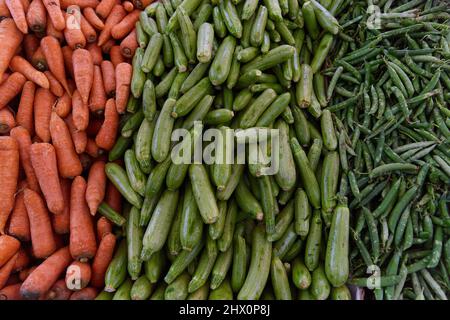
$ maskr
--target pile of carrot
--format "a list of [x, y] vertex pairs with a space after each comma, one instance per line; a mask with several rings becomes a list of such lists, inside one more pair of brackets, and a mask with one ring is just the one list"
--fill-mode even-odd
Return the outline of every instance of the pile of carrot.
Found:
[[112, 232], [112, 222], [96, 213], [99, 206], [103, 201], [116, 211], [121, 212], [121, 194], [106, 179], [104, 167], [108, 152], [114, 144], [119, 126], [119, 116], [126, 108], [132, 71], [130, 60], [137, 47], [135, 24], [139, 17], [139, 11], [153, 0], [120, 1], [115, 0], [0, 0], [0, 183], [1, 187], [0, 198], [0, 299], [93, 299], [104, 285], [104, 274], [114, 251], [116, 237]]

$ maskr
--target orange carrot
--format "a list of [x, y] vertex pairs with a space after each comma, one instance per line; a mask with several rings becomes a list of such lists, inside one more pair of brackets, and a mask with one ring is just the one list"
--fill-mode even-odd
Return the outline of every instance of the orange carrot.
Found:
[[65, 279], [66, 285], [69, 289], [74, 291], [78, 291], [86, 287], [89, 283], [91, 279], [91, 266], [87, 263], [78, 261], [74, 261], [69, 266], [66, 271]]
[[72, 261], [68, 247], [64, 247], [53, 253], [50, 257], [45, 260], [26, 278], [21, 287], [20, 292], [22, 297], [26, 299], [37, 299], [44, 296], [57, 280], [61, 274], [65, 271], [66, 268]]
[[98, 17], [95, 11], [92, 7], [87, 7], [83, 9], [83, 15], [86, 19], [92, 26], [98, 30], [102, 30], [104, 28], [104, 24], [102, 20]]
[[67, 92], [64, 92], [63, 96], [57, 99], [57, 101], [53, 110], [59, 116], [63, 118], [64, 118], [70, 113], [71, 109], [71, 100], [72, 100], [70, 96]]
[[32, 0], [29, 6], [29, 10], [27, 10], [26, 16], [28, 24], [31, 30], [37, 33], [42, 33], [45, 31], [47, 22], [46, 21], [46, 17], [47, 13], [44, 5], [41, 0]]
[[44, 300], [68, 300], [70, 296], [72, 293], [72, 291], [68, 289], [66, 285], [66, 281], [63, 279], [59, 279], [61, 280], [57, 280], [45, 295]]
[[16, 122], [18, 126], [22, 126], [29, 131], [30, 135], [34, 135], [33, 110], [35, 90], [35, 85], [32, 81], [28, 81], [24, 84], [21, 96], [16, 115]]
[[116, 46], [116, 41], [114, 39], [110, 39], [104, 43], [101, 47], [104, 54], [109, 54], [111, 49], [115, 44]]
[[135, 24], [139, 19], [139, 15], [141, 11], [142, 10], [135, 10], [130, 13], [124, 18], [119, 23], [112, 27], [111, 32], [111, 36], [115, 39], [121, 39], [125, 37], [135, 26]]
[[11, 16], [8, 8], [6, 5], [5, 0], [0, 0], [0, 16], [3, 17], [9, 17]]
[[14, 272], [18, 272], [27, 268], [30, 262], [30, 257], [27, 250], [23, 247], [19, 249], [18, 253], [13, 270]]
[[29, 218], [31, 239], [33, 254], [36, 258], [45, 258], [51, 255], [56, 250], [56, 245], [52, 229], [49, 213], [43, 200], [39, 194], [30, 189], [26, 188], [24, 191], [24, 201]]
[[91, 43], [87, 45], [86, 49], [88, 50], [91, 55], [94, 65], [100, 66], [101, 62], [103, 61], [102, 50], [96, 43]]
[[19, 192], [16, 196], [14, 208], [11, 215], [8, 229], [8, 233], [13, 236], [23, 241], [30, 241], [30, 231], [28, 214], [25, 205], [24, 200], [24, 196], [23, 192]]
[[115, 96], [116, 85], [115, 76], [115, 70], [114, 66], [111, 61], [105, 60], [101, 62], [102, 79], [103, 77], [103, 79], [105, 91], [107, 95], [107, 97], [111, 97], [110, 98]]
[[48, 80], [46, 76], [41, 72], [37, 70], [25, 59], [19, 56], [12, 57], [10, 64], [10, 68], [15, 72], [19, 72], [23, 75], [29, 80], [44, 88], [48, 89], [50, 85]]
[[103, 81], [101, 69], [98, 65], [94, 66], [94, 71], [93, 84], [89, 101], [89, 108], [91, 112], [101, 115], [104, 110], [106, 102], [106, 94]]
[[56, 155], [54, 147], [50, 144], [46, 143], [33, 143], [30, 148], [31, 161], [42, 192], [46, 200], [48, 208], [53, 214], [59, 214], [63, 212], [64, 208], [64, 200], [59, 179], [57, 165]]
[[[121, 5], [117, 4], [115, 5], [114, 5], [111, 11], [107, 17], [105, 23], [105, 25], [99, 36], [98, 41], [99, 46], [101, 46], [109, 40], [111, 36], [111, 31], [115, 25], [119, 24], [126, 15], [126, 12]], [[104, 16], [97, 11], [98, 14], [103, 17]]]
[[109, 221], [106, 217], [102, 216], [97, 220], [96, 229], [98, 241], [101, 241], [106, 234], [112, 233], [112, 229], [113, 225], [111, 221]]
[[88, 43], [92, 43], [96, 42], [97, 38], [97, 34], [94, 28], [86, 18], [82, 15], [81, 16], [80, 25], [82, 33], [83, 33], [85, 38]]
[[22, 300], [20, 295], [20, 291], [21, 283], [17, 283], [17, 284], [7, 286], [0, 290], [0, 300]]
[[65, 72], [64, 65], [64, 60], [62, 52], [61, 47], [57, 39], [51, 36], [45, 36], [41, 41], [41, 47], [47, 62], [50, 70], [57, 80], [62, 84], [66, 91], [69, 91]]
[[[0, 234], [4, 234], [4, 229], [9, 216], [14, 206], [14, 194], [16, 190], [19, 172], [19, 147], [16, 140], [7, 136], [2, 136], [0, 139], [0, 179], [2, 182], [2, 190], [0, 193]], [[0, 258], [4, 255], [0, 254]]]
[[34, 124], [36, 135], [44, 142], [49, 142], [51, 137], [49, 127], [52, 108], [57, 98], [47, 89], [39, 88], [36, 91], [34, 102]]
[[97, 0], [61, 0], [61, 8], [66, 9], [71, 6], [76, 5], [80, 7], [80, 8], [91, 7], [95, 8], [99, 3], [99, 1]]
[[114, 102], [114, 99], [110, 99], [106, 102], [105, 111], [105, 115], [103, 124], [95, 139], [96, 144], [101, 148], [105, 150], [111, 150], [114, 145], [119, 125], [119, 116], [117, 112], [117, 107]]
[[100, 156], [103, 152], [96, 143], [94, 139], [88, 138], [85, 152], [90, 156], [94, 158], [96, 158]]
[[57, 30], [53, 24], [51, 20], [48, 19], [47, 22], [46, 29], [44, 34], [40, 34], [40, 37], [49, 36], [51, 36], [55, 38], [61, 43], [64, 41], [64, 34], [63, 30]]
[[28, 11], [30, 3], [29, 1], [31, 0], [20, 0], [24, 9], [25, 12]]
[[134, 10], [134, 6], [132, 2], [128, 1], [124, 1], [122, 4], [124, 8], [127, 12], [132, 12]]
[[85, 288], [80, 290], [73, 293], [72, 294], [69, 299], [70, 300], [93, 300], [96, 298], [97, 294], [97, 289], [96, 289], [92, 287], [87, 287]]
[[65, 69], [69, 72], [70, 75], [73, 79], [73, 64], [72, 60], [73, 50], [68, 46], [64, 46], [63, 48], [62, 46], [62, 51]]
[[0, 289], [2, 289], [8, 282], [8, 280], [13, 270], [18, 253], [15, 253], [0, 269]]
[[28, 34], [24, 36], [23, 43], [23, 47], [25, 52], [25, 56], [28, 61], [31, 61], [34, 54], [39, 47], [39, 41], [38, 37], [34, 34]]
[[18, 251], [20, 247], [20, 242], [15, 238], [11, 236], [7, 235], [0, 235], [0, 267], [1, 267], [7, 263], [9, 259], [15, 255]]
[[89, 172], [86, 194], [86, 201], [88, 205], [91, 215], [95, 215], [97, 211], [99, 204], [103, 201], [105, 194], [106, 182], [105, 167], [105, 163], [102, 161], [95, 161], [92, 165]]
[[54, 111], [51, 115], [50, 126], [50, 130], [52, 142], [56, 152], [58, 164], [58, 170], [61, 177], [66, 178], [72, 178], [82, 173], [82, 167], [74, 146], [73, 142], [71, 138], [70, 132], [66, 124], [63, 119], [58, 116]]
[[31, 144], [31, 139], [30, 134], [27, 129], [21, 126], [18, 126], [11, 130], [10, 135], [13, 138], [17, 141], [19, 147], [20, 163], [24, 171], [27, 178], [27, 186], [34, 191], [39, 192], [39, 184], [32, 165], [29, 151]]
[[67, 43], [72, 49], [84, 48], [86, 44], [86, 39], [84, 34], [81, 29], [81, 21], [79, 11], [74, 9], [68, 9], [67, 13], [65, 13], [66, 28], [64, 30], [64, 36]]
[[17, 27], [13, 19], [9, 18], [6, 18], [0, 21], [0, 43], [2, 44], [0, 52], [0, 80], [3, 76], [3, 74], [7, 69], [9, 65], [10, 61], [15, 54], [21, 43], [23, 39], [23, 35]]
[[56, 30], [62, 31], [65, 27], [65, 22], [63, 14], [61, 9], [59, 0], [43, 0], [44, 5], [47, 10], [49, 17]]
[[0, 86], [0, 109], [4, 107], [15, 97], [20, 93], [26, 81], [26, 79], [21, 73], [15, 72], [9, 76]]
[[143, 9], [156, 0], [132, 0], [135, 7], [139, 9]]
[[0, 134], [5, 134], [9, 132], [10, 132], [10, 130], [16, 126], [16, 124], [13, 113], [10, 109], [11, 108], [5, 107], [7, 108], [0, 109]]
[[117, 212], [122, 212], [122, 198], [121, 194], [115, 186], [109, 180], [107, 184], [107, 185], [105, 202], [113, 209]]
[[39, 46], [32, 56], [31, 62], [32, 64], [37, 70], [44, 71], [48, 69], [48, 66], [47, 61], [41, 47]]
[[78, 90], [75, 90], [72, 96], [72, 114], [73, 122], [77, 130], [83, 131], [87, 128], [89, 121], [89, 109], [87, 105], [83, 102], [80, 94]]
[[92, 264], [92, 272], [91, 285], [98, 288], [102, 288], [104, 285], [104, 276], [108, 267], [108, 266], [112, 259], [116, 242], [116, 237], [111, 233], [104, 236], [101, 240], [96, 254]]
[[67, 179], [60, 179], [60, 183], [62, 191], [64, 202], [64, 209], [61, 214], [53, 215], [51, 217], [53, 229], [56, 234], [60, 235], [69, 233], [70, 229], [69, 230], [70, 218], [70, 200], [71, 184], [71, 180]]
[[111, 11], [116, 3], [117, 3], [116, 0], [101, 0], [100, 2], [95, 9], [96, 12], [101, 18], [106, 19], [107, 19]]
[[27, 34], [28, 32], [28, 26], [27, 21], [25, 15], [25, 11], [21, 1], [19, 0], [5, 0], [5, 2], [17, 27], [22, 33]]
[[73, 122], [72, 114], [69, 114], [66, 118], [65, 120], [71, 134], [72, 140], [74, 143], [75, 149], [77, 153], [77, 154], [81, 154], [85, 151], [87, 143], [87, 135], [85, 131], [78, 131]]
[[80, 261], [84, 262], [94, 257], [97, 249], [96, 246], [96, 239], [91, 215], [89, 214], [89, 210], [85, 198], [85, 194], [87, 185], [85, 179], [78, 175], [72, 182], [70, 205], [70, 251], [73, 258]]
[[94, 69], [94, 64], [91, 55], [88, 50], [84, 49], [78, 49], [74, 50], [72, 58], [73, 60], [74, 80], [75, 79], [76, 86], [82, 98], [83, 103], [87, 105], [91, 88], [92, 88]]
[[110, 61], [113, 63], [114, 67], [117, 67], [118, 64], [125, 62], [125, 59], [121, 52], [121, 49], [119, 45], [112, 46], [109, 53], [110, 57]]
[[132, 58], [138, 46], [136, 34], [136, 29], [134, 29], [121, 41], [120, 46], [121, 52], [124, 57], [128, 58]]
[[117, 65], [115, 70], [116, 90], [116, 107], [119, 114], [125, 113], [127, 102], [129, 97], [132, 72], [132, 68], [131, 64], [123, 62]]

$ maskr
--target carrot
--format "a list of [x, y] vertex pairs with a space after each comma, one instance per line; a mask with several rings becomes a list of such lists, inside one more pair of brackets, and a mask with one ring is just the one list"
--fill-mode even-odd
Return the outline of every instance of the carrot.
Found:
[[49, 213], [43, 200], [39, 194], [30, 189], [26, 188], [24, 191], [24, 202], [28, 213], [33, 254], [37, 258], [45, 258], [51, 255], [55, 251], [56, 247], [55, 239], [54, 238]]
[[65, 120], [71, 134], [72, 140], [74, 144], [75, 150], [77, 154], [81, 154], [85, 151], [87, 143], [87, 135], [85, 131], [80, 131], [76, 128], [74, 123], [73, 122], [72, 114], [69, 114]]
[[99, 66], [95, 65], [94, 68], [93, 84], [90, 97], [89, 98], [89, 107], [90, 111], [94, 113], [99, 115], [103, 114], [104, 108], [105, 108], [106, 100], [107, 99], [103, 81], [101, 69]]
[[7, 6], [6, 5], [5, 0], [0, 0], [0, 16], [3, 17], [10, 17], [11, 15], [9, 10]]
[[110, 99], [106, 102], [105, 111], [105, 115], [103, 124], [95, 139], [96, 144], [101, 148], [105, 150], [111, 150], [114, 145], [119, 125], [119, 116], [117, 112], [117, 107], [114, 102], [114, 99]]
[[95, 215], [97, 211], [99, 204], [103, 201], [105, 194], [106, 183], [105, 164], [103, 161], [95, 161], [92, 165], [90, 169], [88, 178], [86, 194], [86, 201], [88, 205], [91, 215]]
[[15, 272], [19, 272], [24, 269], [27, 268], [30, 262], [30, 257], [27, 250], [22, 247], [22, 248], [19, 249], [18, 253], [13, 270]]
[[101, 68], [104, 85], [105, 91], [107, 95], [107, 97], [111, 97], [110, 98], [115, 96], [116, 85], [115, 76], [115, 70], [114, 66], [111, 61], [105, 60], [101, 62]]
[[27, 79], [20, 73], [14, 71], [0, 86], [0, 110], [4, 107], [15, 97], [20, 93]]
[[[14, 194], [16, 190], [19, 172], [19, 147], [16, 140], [7, 136], [2, 136], [0, 139], [0, 179], [2, 182], [2, 190], [0, 193], [0, 234], [4, 234], [4, 229], [9, 216], [14, 206]], [[0, 254], [0, 258], [4, 255]]]
[[44, 142], [49, 142], [51, 137], [49, 127], [52, 108], [57, 98], [47, 89], [39, 88], [36, 91], [34, 102], [34, 124], [36, 135]]
[[0, 289], [2, 289], [8, 282], [8, 280], [13, 270], [14, 266], [18, 253], [15, 253], [0, 269]]
[[0, 290], [0, 300], [21, 300], [20, 291], [21, 283], [17, 283], [17, 284], [7, 286]]
[[20, 242], [15, 238], [11, 236], [7, 235], [1, 235], [0, 238], [0, 267], [4, 266], [8, 261], [12, 257], [17, 253], [20, 247]]
[[92, 43], [96, 42], [97, 38], [97, 34], [94, 28], [86, 18], [82, 15], [81, 16], [80, 25], [82, 33], [83, 33], [85, 38], [88, 43]]
[[95, 11], [92, 7], [87, 7], [83, 9], [83, 15], [86, 19], [92, 26], [98, 30], [102, 30], [104, 28], [104, 24], [102, 20], [98, 17]]
[[99, 4], [96, 6], [95, 10], [96, 12], [101, 18], [106, 19], [107, 19], [115, 4], [117, 3], [116, 0], [101, 0]]
[[97, 220], [96, 229], [98, 241], [101, 241], [106, 234], [112, 233], [112, 229], [113, 225], [111, 221], [109, 221], [106, 217], [102, 216]]
[[85, 152], [90, 156], [93, 158], [97, 158], [98, 157], [103, 153], [102, 151], [93, 139], [89, 138], [88, 138]]
[[48, 66], [47, 61], [41, 47], [39, 46], [32, 56], [31, 62], [32, 64], [37, 70], [44, 71], [48, 69]]
[[58, 116], [64, 118], [70, 113], [71, 109], [71, 100], [72, 100], [70, 96], [67, 92], [64, 92], [63, 96], [58, 98], [54, 108], [53, 109], [54, 113], [55, 111]]
[[101, 62], [103, 61], [102, 50], [96, 43], [89, 43], [86, 48], [89, 52], [92, 58], [94, 65], [100, 66]]
[[70, 296], [73, 292], [67, 288], [66, 283], [64, 279], [61, 279], [56, 281], [45, 295], [44, 300], [68, 300]]
[[51, 115], [50, 126], [50, 130], [52, 142], [56, 152], [58, 165], [58, 170], [61, 177], [66, 178], [72, 178], [82, 173], [82, 167], [74, 146], [73, 142], [71, 138], [70, 132], [66, 124], [63, 119], [58, 116], [54, 111]]
[[92, 219], [85, 199], [86, 186], [86, 182], [83, 177], [78, 176], [72, 181], [70, 204], [70, 251], [73, 258], [80, 261], [85, 262], [95, 256], [96, 250], [96, 242]]
[[110, 57], [110, 61], [113, 63], [114, 67], [117, 67], [118, 64], [125, 62], [125, 59], [121, 52], [121, 49], [119, 45], [114, 45], [116, 46], [112, 46], [109, 53]]
[[[106, 19], [105, 24], [105, 25], [99, 36], [98, 41], [99, 46], [101, 46], [109, 40], [111, 36], [111, 31], [115, 25], [119, 24], [125, 17], [126, 16], [126, 12], [120, 4], [115, 4]], [[97, 11], [96, 11], [99, 15], [105, 18], [104, 16]]]
[[86, 44], [86, 39], [84, 34], [81, 29], [81, 20], [79, 15], [79, 11], [72, 9], [68, 9], [67, 13], [65, 13], [66, 28], [64, 30], [64, 36], [67, 43], [72, 49], [84, 48]]
[[30, 148], [31, 161], [42, 192], [46, 200], [48, 209], [55, 214], [59, 214], [63, 212], [64, 208], [64, 200], [58, 175], [56, 155], [54, 147], [50, 144], [46, 143], [33, 143]]
[[67, 288], [73, 291], [78, 291], [84, 288], [89, 284], [91, 277], [91, 266], [87, 263], [78, 261], [74, 261], [69, 266], [66, 271], [65, 280]]
[[89, 109], [87, 105], [83, 102], [80, 94], [78, 90], [75, 90], [72, 96], [72, 114], [73, 122], [77, 130], [83, 131], [87, 128], [89, 121]]
[[63, 30], [57, 30], [53, 24], [51, 20], [47, 20], [47, 23], [45, 33], [41, 34], [38, 35], [41, 37], [48, 36], [52, 36], [57, 39], [59, 43], [62, 43], [64, 40], [64, 34]]
[[78, 49], [74, 50], [72, 58], [73, 60], [74, 80], [75, 79], [76, 86], [82, 98], [83, 103], [87, 105], [89, 97], [90, 92], [92, 87], [94, 70], [94, 64], [91, 56], [88, 50], [84, 49]]
[[40, 264], [24, 281], [20, 289], [21, 296], [26, 299], [37, 299], [44, 296], [57, 280], [62, 273], [72, 260], [68, 246], [58, 250]]
[[32, 0], [29, 6], [29, 10], [27, 10], [26, 17], [29, 26], [31, 30], [37, 33], [42, 33], [45, 31], [47, 22], [46, 23], [46, 19], [47, 13], [45, 7], [41, 0]]
[[122, 4], [124, 8], [127, 12], [132, 12], [134, 10], [134, 6], [132, 2], [128, 1], [124, 1]]
[[[30, 134], [27, 129], [21, 126], [17, 126], [11, 130], [10, 135], [13, 138], [17, 141], [19, 147], [20, 163], [25, 173], [27, 180], [27, 187], [37, 192], [40, 192], [38, 181], [36, 176], [32, 165], [29, 151], [31, 144], [31, 138]], [[24, 186], [19, 185], [19, 189]]]
[[88, 127], [86, 130], [88, 137], [95, 137], [98, 133], [100, 130], [103, 123], [103, 117], [94, 117], [96, 118], [92, 118], [92, 119], [89, 123]]
[[62, 52], [61, 47], [57, 39], [51, 36], [45, 36], [41, 41], [41, 47], [47, 62], [50, 70], [55, 77], [62, 85], [66, 91], [69, 91], [64, 66], [64, 60]]
[[34, 54], [39, 47], [40, 43], [39, 39], [38, 38], [35, 34], [28, 34], [24, 36], [23, 43], [23, 47], [25, 54], [26, 60], [31, 61]]
[[20, 0], [5, 0], [5, 2], [17, 27], [22, 33], [27, 34], [28, 32], [28, 26], [25, 14], [25, 10]]
[[11, 215], [8, 230], [8, 234], [13, 236], [22, 241], [30, 241], [30, 231], [28, 214], [25, 205], [23, 192], [19, 192], [16, 197], [15, 205]]
[[99, 1], [97, 0], [61, 0], [61, 7], [62, 9], [66, 9], [71, 6], [76, 5], [80, 7], [80, 8], [91, 7], [95, 8], [99, 3]]
[[93, 300], [96, 298], [97, 294], [97, 289], [96, 289], [92, 287], [87, 287], [79, 291], [73, 292], [69, 299], [70, 300]]
[[128, 58], [132, 58], [138, 46], [136, 35], [136, 29], [134, 29], [121, 41], [120, 46], [121, 52], [124, 57]]
[[32, 266], [32, 267], [22, 270], [19, 273], [19, 279], [22, 281], [24, 281], [29, 275], [30, 274], [38, 267], [36, 266]]
[[104, 54], [109, 54], [112, 47], [116, 45], [116, 41], [114, 39], [110, 39], [104, 43], [101, 47]]
[[122, 212], [122, 198], [121, 194], [115, 186], [109, 180], [107, 184], [107, 185], [105, 202], [113, 209], [117, 212]]
[[61, 9], [59, 0], [42, 0], [44, 5], [47, 10], [50, 19], [56, 30], [62, 31], [65, 27], [65, 22], [63, 14]]
[[32, 81], [41, 87], [47, 89], [50, 87], [49, 82], [46, 76], [41, 72], [37, 70], [25, 59], [19, 56], [12, 57], [10, 64], [10, 68], [15, 72], [19, 72], [27, 78], [28, 80]]
[[61, 178], [60, 183], [63, 196], [64, 204], [64, 209], [61, 214], [53, 215], [51, 216], [52, 224], [53, 229], [56, 234], [61, 235], [69, 233], [70, 229], [69, 225], [70, 223], [70, 200], [71, 184], [71, 180]]
[[116, 107], [119, 114], [125, 113], [127, 102], [129, 97], [132, 72], [132, 68], [131, 64], [127, 63], [121, 63], [117, 65], [115, 70], [116, 90]]
[[15, 54], [21, 43], [23, 39], [23, 35], [17, 27], [13, 19], [9, 18], [6, 18], [0, 21], [0, 42], [2, 45], [0, 49], [0, 78], [2, 78], [4, 73], [7, 69], [9, 65], [10, 61]]
[[104, 276], [108, 267], [108, 266], [112, 259], [116, 242], [116, 237], [111, 233], [104, 236], [101, 240], [96, 254], [92, 264], [92, 272], [91, 285], [98, 288], [102, 288], [104, 285]]
[[143, 9], [156, 0], [133, 0], [133, 3], [135, 7], [139, 9]]
[[30, 3], [29, 0], [20, 0], [25, 12], [28, 11]]
[[0, 110], [0, 134], [4, 134], [8, 133], [11, 129], [15, 127], [16, 123], [12, 112], [9, 107], [1, 109]]
[[72, 60], [73, 50], [69, 46], [65, 46], [61, 49], [62, 51], [65, 69], [69, 72], [70, 75], [73, 79], [73, 64]]
[[141, 11], [142, 10], [134, 10], [127, 15], [117, 24], [111, 29], [111, 36], [115, 39], [121, 39], [125, 37], [130, 31], [134, 29], [135, 25], [135, 24], [139, 19], [139, 15]]
[[21, 96], [16, 115], [16, 124], [23, 127], [29, 131], [30, 135], [34, 134], [33, 111], [34, 100], [35, 90], [35, 85], [32, 81], [28, 81], [24, 84]]

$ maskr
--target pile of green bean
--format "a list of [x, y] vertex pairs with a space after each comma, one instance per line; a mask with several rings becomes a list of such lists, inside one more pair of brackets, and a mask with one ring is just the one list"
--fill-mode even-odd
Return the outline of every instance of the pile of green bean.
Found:
[[340, 192], [349, 197], [349, 207], [352, 212], [352, 228], [351, 235], [353, 247], [350, 256], [352, 275], [351, 283], [361, 286], [371, 286], [376, 277], [367, 278], [366, 269], [370, 266], [377, 267], [381, 287], [373, 291], [375, 299], [447, 299], [450, 288], [450, 218], [448, 210], [450, 173], [450, 112], [448, 107], [450, 100], [450, 65], [448, 61], [450, 57], [450, 8], [448, 3], [428, 0], [404, 1], [382, 1], [373, 1], [381, 10], [378, 28], [373, 28], [373, 20], [367, 12], [367, 2], [355, 1], [351, 10], [340, 17], [341, 32], [345, 34], [335, 46], [329, 67], [323, 73], [330, 78], [326, 93], [320, 98], [329, 102], [326, 110], [333, 111], [339, 132], [339, 149], [342, 170], [347, 174], [341, 181]]

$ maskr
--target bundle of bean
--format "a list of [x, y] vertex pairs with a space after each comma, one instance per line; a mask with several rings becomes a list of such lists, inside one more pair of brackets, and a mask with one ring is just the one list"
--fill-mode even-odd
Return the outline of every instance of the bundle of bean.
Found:
[[[126, 234], [106, 274], [106, 287], [98, 299], [241, 299], [273, 298], [280, 299], [350, 299], [350, 293], [345, 284], [349, 273], [348, 262], [349, 213], [344, 196], [337, 201], [336, 194], [340, 172], [334, 124], [329, 111], [322, 112], [313, 90], [313, 74], [320, 70], [339, 30], [337, 20], [331, 15], [343, 10], [341, 1], [325, 1], [329, 10], [316, 1], [297, 2], [272, 0], [220, 1], [183, 0], [183, 2], [165, 1], [151, 5], [142, 12], [137, 27], [139, 47], [133, 59], [132, 97], [129, 101], [119, 140], [109, 154], [111, 162], [124, 156], [125, 170], [113, 162], [106, 164], [106, 174], [128, 201]], [[204, 128], [241, 129], [240, 135], [263, 128], [278, 128], [280, 137], [280, 169], [276, 175], [262, 175], [263, 164], [180, 164], [173, 162], [171, 134], [177, 128], [189, 129], [193, 138], [203, 135], [203, 131], [194, 126], [194, 121], [203, 121]], [[111, 216], [120, 217], [117, 212], [107, 209]]]
[[[450, 178], [450, 112], [448, 108], [450, 83], [449, 46], [450, 34], [448, 2], [430, 1], [397, 1], [393, 7], [393, 1], [379, 1], [378, 5], [383, 9], [379, 29], [371, 28], [372, 20], [366, 14], [367, 2], [356, 2], [351, 10], [340, 19], [340, 24], [350, 37], [339, 42], [333, 54], [334, 64], [324, 73], [331, 77], [324, 99], [331, 101], [326, 109], [335, 113], [339, 134], [339, 149], [342, 168], [348, 178], [341, 181], [341, 192], [350, 196], [349, 208], [353, 211], [352, 233], [355, 246], [351, 254], [351, 263], [354, 276], [363, 277], [368, 266], [375, 265], [381, 269], [381, 287], [374, 291], [376, 299], [447, 299], [450, 286], [449, 278], [450, 266], [450, 217], [448, 211], [448, 189]], [[357, 278], [350, 281], [363, 287], [373, 283], [365, 278]]]

